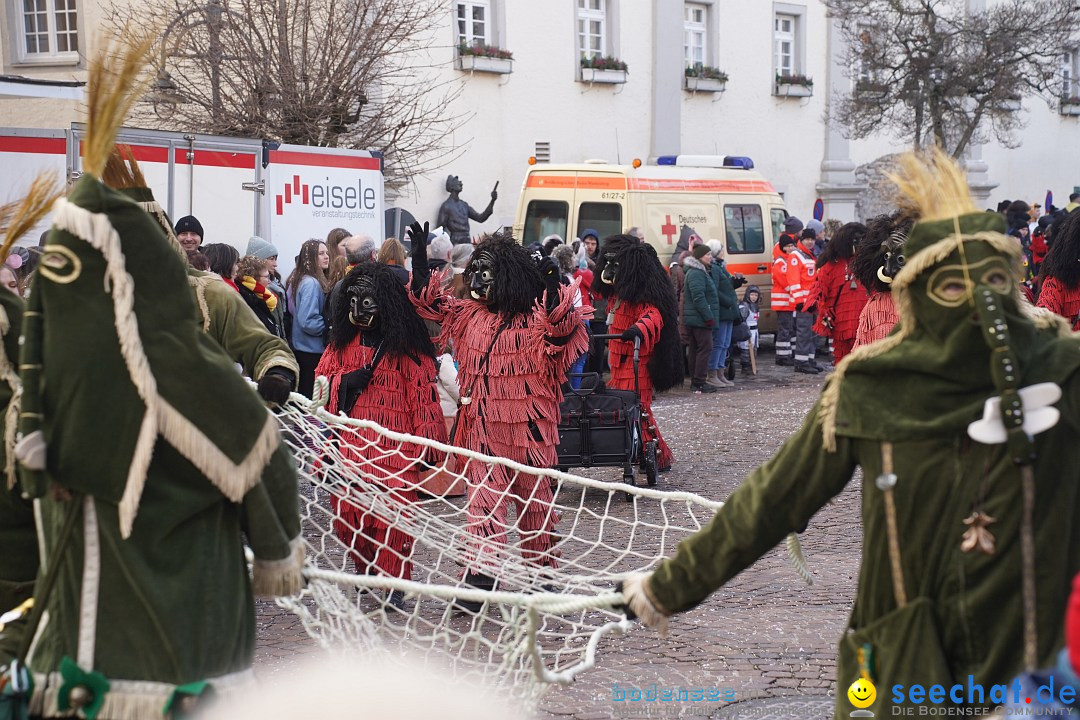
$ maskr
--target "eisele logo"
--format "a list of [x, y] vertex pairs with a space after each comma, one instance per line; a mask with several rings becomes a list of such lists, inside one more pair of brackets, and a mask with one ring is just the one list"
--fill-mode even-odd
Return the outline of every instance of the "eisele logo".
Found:
[[359, 210], [376, 210], [376, 190], [369, 186], [365, 187], [362, 179], [357, 179], [356, 185], [339, 185], [331, 182], [329, 176], [320, 184], [312, 184], [302, 183], [299, 175], [294, 175], [291, 182], [285, 182], [282, 193], [275, 195], [276, 215], [284, 215], [284, 205], [298, 204], [320, 209]]
[[849, 686], [847, 693], [848, 698], [851, 703], [856, 709], [850, 713], [850, 717], [874, 717], [874, 712], [865, 709], [872, 705], [876, 698], [876, 688], [870, 680], [864, 677], [860, 677]]

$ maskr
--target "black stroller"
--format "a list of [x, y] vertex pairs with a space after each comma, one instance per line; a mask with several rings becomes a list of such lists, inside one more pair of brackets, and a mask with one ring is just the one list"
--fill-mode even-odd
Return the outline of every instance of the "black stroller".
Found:
[[[602, 384], [598, 373], [577, 373], [570, 376], [582, 378], [582, 387], [576, 390], [571, 389], [560, 406], [558, 458], [557, 468], [562, 471], [576, 467], [621, 467], [625, 483], [635, 485], [635, 465], [640, 465], [649, 487], [657, 483], [657, 443], [655, 439], [644, 442], [643, 428], [652, 420], [641, 406], [638, 375], [639, 371], [640, 338], [635, 338], [633, 360], [635, 391], [609, 389]], [[621, 339], [617, 334], [597, 334], [592, 339], [608, 341]], [[632, 495], [626, 492], [626, 500], [632, 500]]]

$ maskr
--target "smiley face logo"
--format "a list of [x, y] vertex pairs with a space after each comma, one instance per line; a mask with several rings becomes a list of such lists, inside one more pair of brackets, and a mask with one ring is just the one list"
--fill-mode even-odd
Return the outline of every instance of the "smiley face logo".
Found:
[[876, 698], [876, 690], [873, 684], [869, 680], [859, 677], [849, 688], [847, 694], [849, 701], [857, 708], [866, 708], [873, 704]]

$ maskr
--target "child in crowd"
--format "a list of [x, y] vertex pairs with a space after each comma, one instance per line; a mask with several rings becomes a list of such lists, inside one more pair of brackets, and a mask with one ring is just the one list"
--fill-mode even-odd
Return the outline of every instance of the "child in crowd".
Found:
[[749, 331], [749, 339], [738, 342], [741, 359], [741, 367], [744, 372], [749, 372], [751, 368], [751, 359], [750, 350], [752, 346], [756, 356], [759, 345], [759, 336], [758, 327], [760, 315], [759, 305], [761, 296], [757, 285], [749, 285], [744, 293], [742, 301], [739, 305], [739, 311]]

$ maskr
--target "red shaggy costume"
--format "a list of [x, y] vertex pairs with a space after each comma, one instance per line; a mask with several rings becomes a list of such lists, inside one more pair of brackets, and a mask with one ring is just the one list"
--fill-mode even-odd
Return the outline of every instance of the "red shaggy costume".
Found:
[[806, 304], [817, 311], [817, 319], [812, 329], [818, 335], [831, 338], [833, 342], [833, 363], [838, 363], [853, 349], [859, 324], [860, 314], [868, 299], [866, 290], [860, 283], [856, 274], [853, 253], [855, 243], [865, 237], [866, 227], [859, 223], [848, 223], [841, 227], [830, 240], [829, 244], [819, 257], [815, 281]]
[[[333, 336], [317, 367], [316, 374], [327, 378], [331, 386], [327, 409], [335, 414], [351, 401], [348, 417], [373, 421], [390, 430], [445, 442], [447, 435], [435, 385], [436, 371], [433, 348], [423, 324], [407, 297], [406, 289], [387, 267], [364, 262], [349, 273], [335, 299]], [[431, 464], [436, 461], [430, 450], [414, 443], [402, 443], [394, 453], [386, 453], [386, 441], [371, 430], [352, 428], [343, 435], [347, 442], [340, 454], [358, 470], [353, 485], [332, 496], [335, 533], [349, 549], [357, 572], [411, 579], [412, 538], [395, 522], [417, 500], [416, 487], [420, 481], [421, 457]], [[377, 319], [373, 328], [362, 330], [354, 324], [358, 316], [365, 322], [364, 310], [350, 312], [350, 308], [362, 308], [365, 293], [375, 301]], [[373, 503], [371, 494], [374, 489], [387, 503]], [[362, 389], [355, 385], [358, 376]]]
[[[460, 300], [435, 277], [425, 284], [426, 257], [417, 257], [417, 250], [426, 252], [416, 239], [427, 233], [410, 230], [414, 249], [414, 302], [421, 317], [441, 323], [440, 344], [452, 344], [463, 401], [453, 441], [457, 446], [541, 468], [551, 468], [557, 461], [559, 406], [566, 372], [588, 346], [583, 313], [591, 308], [574, 308], [576, 285], [560, 286], [555, 262], [546, 257], [541, 265], [511, 238], [497, 235], [478, 243], [464, 277], [469, 296]], [[515, 505], [522, 557], [540, 566], [556, 567], [552, 531], [558, 519], [553, 507], [549, 480], [515, 472], [501, 465], [488, 466], [474, 462], [467, 465], [469, 532], [477, 538], [477, 557], [468, 574], [486, 576], [473, 584], [490, 588], [499, 563], [501, 549], [507, 542], [509, 504]]]
[[1044, 308], [1064, 317], [1072, 326], [1073, 330], [1080, 330], [1080, 212], [1074, 211], [1059, 217], [1050, 225], [1047, 236], [1051, 241], [1050, 248], [1040, 269], [1043, 281], [1036, 307]]
[[1036, 306], [1051, 311], [1067, 319], [1071, 323], [1073, 331], [1080, 330], [1080, 286], [1069, 288], [1063, 282], [1056, 277], [1045, 277]]
[[623, 335], [625, 339], [609, 342], [610, 388], [635, 391], [635, 379], [633, 361], [633, 335], [640, 336], [638, 388], [643, 411], [649, 415], [649, 422], [643, 425], [643, 444], [655, 439], [657, 443], [657, 468], [661, 471], [670, 469], [675, 459], [660, 433], [652, 409], [654, 389], [661, 392], [682, 383], [683, 367], [677, 322], [677, 306], [672, 285], [652, 247], [629, 235], [614, 235], [604, 240], [594, 278], [594, 289], [609, 299], [609, 333]]
[[889, 215], [880, 215], [870, 219], [867, 223], [865, 235], [856, 242], [852, 266], [857, 277], [870, 297], [861, 310], [857, 326], [854, 349], [887, 337], [899, 321], [899, 314], [890, 292], [891, 280], [903, 266], [903, 249], [907, 236], [917, 219], [907, 210], [898, 210]]

